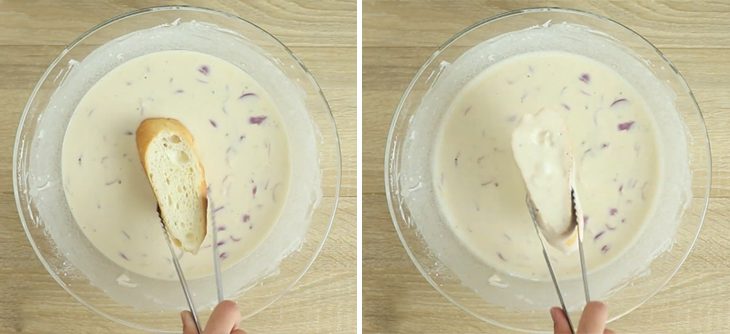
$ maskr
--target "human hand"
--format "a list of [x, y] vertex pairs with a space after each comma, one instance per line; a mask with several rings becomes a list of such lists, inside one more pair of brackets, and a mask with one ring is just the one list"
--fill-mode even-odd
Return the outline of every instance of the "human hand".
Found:
[[[615, 334], [612, 330], [605, 328], [608, 315], [608, 309], [604, 303], [596, 301], [592, 301], [585, 306], [576, 334]], [[553, 307], [550, 311], [554, 326], [554, 334], [570, 334], [570, 327], [567, 319], [561, 308]]]
[[[241, 318], [237, 303], [227, 300], [225, 300], [218, 304], [212, 312], [204, 329], [202, 334], [246, 334], [246, 332], [238, 328], [238, 324]], [[189, 311], [184, 311], [180, 313], [183, 326], [183, 334], [197, 334], [195, 324], [192, 315]]]

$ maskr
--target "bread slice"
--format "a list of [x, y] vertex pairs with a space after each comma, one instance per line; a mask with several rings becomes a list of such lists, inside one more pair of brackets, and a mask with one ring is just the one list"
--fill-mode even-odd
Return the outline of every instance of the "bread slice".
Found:
[[536, 210], [536, 219], [543, 235], [549, 244], [565, 252], [571, 252], [577, 245], [576, 231], [573, 221], [574, 208], [572, 204], [572, 195], [574, 172], [574, 163], [571, 144], [568, 137], [566, 124], [562, 112], [551, 109], [546, 109], [533, 114], [525, 114], [512, 135], [512, 149], [516, 164], [522, 175], [527, 191]]
[[199, 159], [195, 146], [193, 137], [185, 126], [177, 120], [168, 118], [149, 118], [141, 122], [136, 132], [136, 139], [139, 156], [158, 203], [158, 208], [163, 223], [173, 243], [184, 250], [195, 254], [199, 249], [207, 233], [207, 186], [203, 167]]

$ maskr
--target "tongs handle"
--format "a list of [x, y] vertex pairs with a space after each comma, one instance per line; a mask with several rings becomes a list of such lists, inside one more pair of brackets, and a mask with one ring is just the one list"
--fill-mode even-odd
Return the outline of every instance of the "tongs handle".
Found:
[[575, 334], [575, 331], [564, 301], [563, 295], [560, 288], [555, 274], [543, 240], [542, 234], [538, 226], [537, 221], [535, 215], [535, 211], [534, 204], [531, 199], [528, 192], [526, 196], [526, 202], [531, 219], [541, 245], [544, 258], [546, 264], [550, 275], [559, 300], [562, 310], [565, 316], [569, 326], [571, 334]]
[[[213, 253], [213, 260], [215, 277], [217, 293], [217, 297], [218, 303], [222, 302], [224, 298], [223, 293], [222, 278], [220, 268], [220, 257], [218, 249], [218, 242], [217, 233], [218, 231], [215, 218], [215, 213], [211, 217], [212, 228], [213, 232], [212, 234], [213, 238], [212, 243]], [[211, 200], [211, 205], [213, 204]]]
[[[564, 302], [563, 296], [561, 291], [554, 271], [543, 240], [542, 234], [538, 226], [537, 221], [534, 204], [531, 199], [529, 193], [526, 194], [526, 202], [531, 219], [541, 245], [544, 258], [547, 266], [562, 308], [570, 328], [572, 334], [576, 333]], [[584, 295], [587, 305], [590, 301], [590, 297], [583, 245], [584, 223], [577, 223], [578, 235], [578, 244], [580, 261], [581, 273], [584, 290]], [[584, 218], [577, 216], [575, 201], [575, 192], [571, 189], [572, 219], [579, 220]]]
[[584, 230], [585, 224], [584, 217], [578, 215], [577, 205], [578, 207], [577, 201], [574, 190], [571, 190], [572, 208], [572, 213], [573, 219], [575, 219], [577, 223], [578, 235], [578, 244], [581, 270], [581, 274], [583, 282], [585, 300], [587, 305], [590, 301], [590, 295], [587, 276], [583, 244]]
[[164, 239], [166, 240], [171, 256], [177, 274], [188, 305], [188, 308], [192, 315], [193, 320], [198, 334], [202, 334], [202, 330], [198, 318], [195, 305], [192, 298], [182, 269], [177, 256], [175, 252], [175, 249], [163, 225]]

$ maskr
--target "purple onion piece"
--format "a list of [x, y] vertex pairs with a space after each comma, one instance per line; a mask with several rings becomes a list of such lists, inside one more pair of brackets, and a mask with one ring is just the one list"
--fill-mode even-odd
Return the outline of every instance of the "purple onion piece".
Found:
[[628, 121], [630, 122], [619, 123], [617, 127], [619, 131], [627, 131], [631, 129], [635, 122], [633, 121]]
[[627, 102], [629, 101], [625, 98], [620, 98], [615, 100], [611, 103], [610, 107], [612, 107], [617, 106], [615, 105], [622, 103]]
[[267, 116], [253, 116], [249, 118], [249, 123], [252, 124], [259, 125], [267, 119]]
[[242, 92], [242, 94], [237, 98], [240, 100], [241, 100], [248, 97], [254, 97], [258, 96], [254, 93], [250, 92]]
[[206, 76], [210, 74], [209, 73], [210, 71], [208, 66], [207, 65], [203, 65], [198, 68], [198, 72]]

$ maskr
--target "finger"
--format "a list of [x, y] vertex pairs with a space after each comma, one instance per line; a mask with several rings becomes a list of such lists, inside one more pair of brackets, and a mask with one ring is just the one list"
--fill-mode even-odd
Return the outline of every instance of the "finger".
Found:
[[603, 334], [615, 334], [615, 332], [609, 329], [605, 329], [607, 330], [604, 330]]
[[182, 323], [183, 325], [183, 334], [198, 334], [197, 331], [192, 315], [189, 311], [182, 311], [180, 314]]
[[217, 305], [210, 316], [205, 328], [205, 334], [229, 334], [237, 325], [241, 317], [238, 309], [238, 305], [234, 302], [226, 300]]
[[550, 311], [551, 317], [553, 321], [554, 325], [554, 334], [570, 334], [571, 332], [570, 326], [566, 317], [562, 309], [557, 307], [553, 307]]
[[234, 330], [229, 334], [246, 334], [246, 332], [244, 330], [240, 329], [236, 329]]
[[608, 310], [605, 304], [596, 301], [592, 301], [585, 306], [578, 328], [578, 334], [590, 334], [603, 333], [605, 329], [605, 325], [608, 315]]

